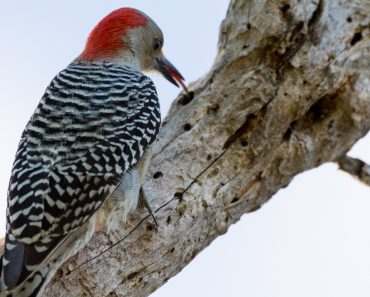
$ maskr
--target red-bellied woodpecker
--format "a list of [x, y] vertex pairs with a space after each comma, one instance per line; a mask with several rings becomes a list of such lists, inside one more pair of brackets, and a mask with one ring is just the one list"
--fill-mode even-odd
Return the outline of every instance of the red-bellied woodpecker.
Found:
[[4, 251], [1, 263], [0, 296], [25, 297], [40, 296], [47, 283], [61, 265], [85, 245], [97, 228], [103, 224], [109, 226], [125, 219], [128, 213], [136, 208], [139, 195], [145, 201], [141, 185], [151, 157], [151, 145], [156, 138], [160, 124], [160, 111], [156, 90], [151, 80], [140, 71], [157, 69], [171, 82], [186, 89], [181, 74], [162, 54], [163, 38], [161, 30], [150, 18], [140, 11], [129, 8], [121, 8], [108, 15], [94, 28], [81, 55], [52, 80], [22, 135], [14, 163], [8, 192], [7, 224]]

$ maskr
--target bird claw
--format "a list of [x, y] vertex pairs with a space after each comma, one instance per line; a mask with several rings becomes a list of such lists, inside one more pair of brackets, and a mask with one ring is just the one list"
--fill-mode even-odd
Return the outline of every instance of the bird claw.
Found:
[[156, 227], [158, 227], [158, 223], [155, 216], [154, 212], [153, 212], [151, 207], [146, 197], [143, 187], [141, 185], [139, 193], [139, 198], [144, 207], [146, 208], [153, 219], [154, 223], [155, 223]]

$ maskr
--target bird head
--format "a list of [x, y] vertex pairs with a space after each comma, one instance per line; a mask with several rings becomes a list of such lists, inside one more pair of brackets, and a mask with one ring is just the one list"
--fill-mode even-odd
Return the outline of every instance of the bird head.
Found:
[[181, 85], [185, 92], [187, 93], [183, 77], [180, 73], [165, 57], [162, 51], [164, 40], [162, 31], [155, 22], [141, 11], [131, 8], [122, 8], [112, 12], [100, 21], [92, 31], [89, 36], [84, 50], [77, 59], [79, 61], [91, 62], [100, 61], [108, 61], [129, 66], [140, 71], [150, 71], [155, 70], [160, 72], [164, 77], [177, 86]]

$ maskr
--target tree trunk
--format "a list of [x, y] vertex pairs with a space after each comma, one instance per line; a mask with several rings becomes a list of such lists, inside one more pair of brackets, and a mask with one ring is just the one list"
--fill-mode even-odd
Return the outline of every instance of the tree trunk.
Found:
[[145, 184], [146, 192], [156, 213], [159, 224], [157, 229], [145, 209], [139, 208], [119, 230], [98, 233], [85, 249], [63, 266], [60, 272], [48, 286], [45, 296], [147, 296], [176, 274], [218, 236], [225, 233], [230, 225], [238, 221], [243, 214], [257, 210], [278, 190], [288, 185], [296, 174], [329, 161], [335, 161], [346, 153], [358, 139], [365, 135], [370, 126], [370, 4], [368, 0], [269, 0], [232, 0], [226, 18], [221, 25], [218, 55], [214, 65], [207, 75], [190, 86], [192, 98], [180, 97], [174, 101], [156, 142], [153, 159]]

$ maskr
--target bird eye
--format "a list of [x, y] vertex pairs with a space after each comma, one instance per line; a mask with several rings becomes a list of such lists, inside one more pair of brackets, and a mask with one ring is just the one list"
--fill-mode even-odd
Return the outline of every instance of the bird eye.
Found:
[[162, 46], [162, 41], [159, 39], [155, 39], [154, 44], [154, 49], [155, 51], [160, 49]]

